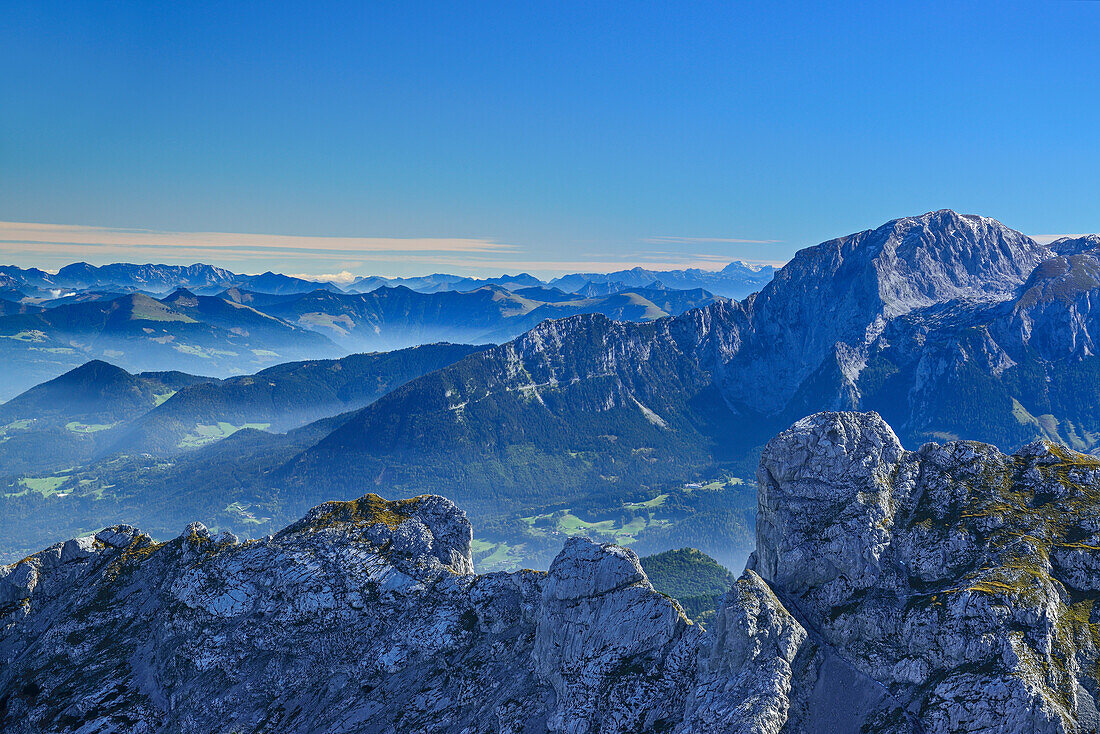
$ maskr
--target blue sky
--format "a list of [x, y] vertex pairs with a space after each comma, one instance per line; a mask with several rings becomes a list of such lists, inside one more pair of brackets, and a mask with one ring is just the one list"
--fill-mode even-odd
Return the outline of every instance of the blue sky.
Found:
[[992, 216], [1031, 235], [1100, 231], [1100, 2], [864, 3], [288, 3], [4, 2], [0, 63], [0, 226], [0, 261], [55, 267], [70, 260], [209, 261], [246, 272], [274, 269], [299, 273], [554, 272], [628, 265], [716, 265], [732, 259], [778, 263], [801, 247], [902, 216], [945, 207]]

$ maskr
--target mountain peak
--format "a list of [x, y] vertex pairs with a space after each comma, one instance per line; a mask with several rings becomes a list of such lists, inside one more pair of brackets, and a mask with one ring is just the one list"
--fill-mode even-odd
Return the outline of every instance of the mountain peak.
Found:
[[838, 297], [861, 300], [863, 309], [874, 308], [888, 318], [939, 302], [955, 300], [1003, 300], [1013, 295], [1040, 262], [1052, 254], [1049, 248], [991, 218], [959, 214], [948, 208], [890, 221], [877, 228], [830, 240], [798, 252], [793, 260], [778, 272], [773, 283], [803, 281], [803, 285], [784, 288], [790, 293], [835, 290]]
[[85, 261], [76, 261], [78, 262], [71, 263], [60, 268], [59, 273], [68, 270], [85, 270], [95, 268], [91, 264]]
[[[934, 305], [951, 302], [984, 303], [1007, 301], [1015, 296], [1037, 266], [1052, 255], [1051, 249], [993, 219], [945, 209], [892, 220], [876, 228], [833, 239], [800, 251], [751, 302], [752, 333], [741, 337], [752, 344], [726, 371], [725, 378], [739, 386], [737, 398], [753, 409], [770, 413], [785, 409], [803, 381], [827, 362], [850, 382], [858, 375], [867, 356], [864, 351], [892, 320]], [[851, 405], [847, 397], [837, 396], [829, 408]], [[842, 367], [838, 361], [838, 349], [844, 352]]]
[[50, 383], [95, 381], [100, 382], [108, 379], [131, 378], [132, 374], [120, 367], [103, 360], [93, 359], [67, 372], [56, 378]]
[[5, 420], [13, 420], [30, 415], [39, 418], [60, 413], [73, 414], [105, 407], [116, 409], [133, 398], [135, 386], [140, 380], [124, 369], [108, 362], [96, 359], [84, 363], [53, 379], [26, 390], [3, 405], [0, 414], [6, 416]]
[[974, 214], [965, 214], [947, 208], [926, 212], [922, 214], [902, 217], [887, 222], [878, 229], [890, 228], [897, 230], [905, 230], [915, 225], [937, 230], [948, 231], [952, 228], [964, 227], [971, 229], [987, 227], [1015, 232], [997, 220], [990, 217]]
[[464, 512], [448, 499], [437, 495], [423, 495], [409, 499], [388, 501], [375, 494], [368, 494], [357, 500], [327, 502], [312, 508], [304, 518], [281, 532], [280, 537], [301, 533], [312, 533], [332, 528], [362, 532], [371, 543], [385, 549], [385, 553], [400, 564], [421, 568], [441, 565], [458, 574], [473, 573], [471, 549], [472, 527]]
[[1051, 250], [994, 219], [975, 215], [965, 215], [944, 209], [919, 216], [894, 220], [863, 239], [872, 253], [880, 284], [879, 291], [888, 313], [900, 313], [936, 302], [960, 299], [979, 300], [1007, 298], [1016, 291], [1040, 262], [1050, 256]]
[[170, 302], [182, 299], [192, 299], [196, 298], [195, 293], [185, 287], [180, 287], [176, 289], [169, 295], [162, 300], [162, 302]]

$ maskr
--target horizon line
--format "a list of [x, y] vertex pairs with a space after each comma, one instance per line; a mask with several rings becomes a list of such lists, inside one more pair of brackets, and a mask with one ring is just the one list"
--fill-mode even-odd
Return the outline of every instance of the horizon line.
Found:
[[[787, 260], [761, 259], [708, 252], [668, 252], [669, 244], [763, 244], [776, 242], [739, 239], [659, 236], [640, 240], [638, 244], [663, 244], [662, 250], [643, 250], [625, 255], [592, 254], [590, 259], [572, 258], [557, 260], [536, 257], [532, 249], [486, 237], [358, 237], [319, 235], [278, 235], [218, 232], [182, 232], [151, 229], [7, 221], [0, 221], [0, 256], [15, 266], [55, 272], [61, 267], [82, 262], [95, 266], [118, 264], [211, 265], [245, 275], [271, 272], [307, 274], [323, 283], [344, 280], [349, 272], [386, 278], [417, 277], [440, 273], [442, 268], [458, 269], [457, 275], [476, 278], [494, 274], [528, 272], [545, 280], [576, 272], [611, 272], [639, 267], [656, 272], [692, 269], [717, 271], [737, 260], [753, 268], [782, 266]], [[259, 261], [268, 264], [249, 269]]]

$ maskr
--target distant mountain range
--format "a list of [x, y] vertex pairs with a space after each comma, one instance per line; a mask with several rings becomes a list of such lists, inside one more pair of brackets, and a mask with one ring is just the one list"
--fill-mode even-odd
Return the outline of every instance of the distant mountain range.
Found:
[[383, 353], [357, 354], [339, 359], [284, 363], [250, 375], [221, 380], [174, 371], [133, 373], [99, 360], [91, 361], [0, 405], [0, 465], [5, 473], [24, 474], [47, 473], [106, 456], [149, 452], [159, 456], [170, 456], [223, 438], [242, 428], [284, 431], [362, 407], [408, 381], [441, 368], [483, 348], [464, 345], [436, 344]]
[[[956, 438], [981, 440], [1012, 448], [1040, 436], [1100, 454], [1100, 309], [1100, 237], [1090, 236], [1043, 245], [991, 219], [943, 210], [901, 220], [802, 250], [760, 292], [737, 303], [721, 299], [676, 315], [635, 323], [588, 312], [541, 323], [513, 341], [467, 355], [450, 366], [426, 373], [355, 411], [279, 434], [248, 430], [171, 460], [135, 458], [88, 466], [55, 479], [79, 494], [111, 484], [141, 496], [141, 502], [119, 499], [151, 529], [169, 524], [165, 508], [248, 533], [292, 518], [322, 499], [359, 496], [370, 487], [395, 495], [437, 491], [461, 501], [492, 540], [529, 563], [542, 563], [557, 547], [552, 533], [613, 526], [650, 551], [690, 530], [703, 550], [730, 558], [730, 537], [751, 537], [751, 523], [732, 494], [715, 495], [722, 477], [749, 478], [764, 440], [799, 417], [823, 409], [876, 410], [892, 423], [906, 446]], [[522, 313], [524, 295], [486, 285], [474, 294]], [[55, 500], [25, 496], [5, 509], [13, 524], [28, 511], [46, 512]], [[114, 506], [101, 500], [70, 500], [70, 505], [90, 508], [82, 525], [103, 524]], [[426, 297], [405, 289], [385, 289], [376, 299]], [[257, 297], [258, 306], [272, 311], [284, 302]], [[359, 297], [313, 293], [318, 302]], [[359, 312], [346, 314], [356, 329], [364, 329]], [[715, 490], [681, 490], [687, 482]], [[281, 313], [289, 323], [303, 314]]]
[[187, 372], [225, 376], [295, 359], [339, 356], [340, 349], [323, 335], [288, 323], [247, 306], [211, 296], [197, 296], [187, 291], [180, 291], [160, 300], [141, 293], [74, 301], [48, 309], [25, 310], [0, 316], [0, 367], [0, 396], [8, 397], [36, 383], [55, 376], [91, 359], [103, 359], [135, 371], [183, 370]]
[[443, 341], [455, 343], [498, 343], [510, 340], [541, 321], [581, 313], [601, 313], [615, 319], [646, 321], [673, 315], [720, 299], [707, 291], [634, 288], [593, 297], [581, 296], [542, 286], [511, 291], [493, 284], [467, 292], [449, 291], [422, 293], [403, 287], [382, 287], [366, 294], [320, 289], [288, 293], [254, 292], [235, 287], [204, 296], [183, 288], [158, 298], [139, 292], [124, 294], [91, 290], [78, 292], [38, 304], [0, 301], [0, 365], [19, 365], [19, 370], [0, 370], [0, 398], [6, 398], [92, 359], [104, 359], [131, 371], [181, 370], [220, 378], [245, 373], [288, 360], [336, 358], [350, 353], [397, 349]]
[[606, 285], [620, 284], [626, 287], [652, 286], [656, 284], [666, 288], [686, 290], [703, 289], [729, 298], [740, 299], [759, 290], [770, 281], [776, 270], [773, 266], [751, 266], [735, 260], [719, 271], [692, 269], [669, 271], [654, 271], [638, 267], [606, 274], [580, 273], [563, 276], [550, 281], [549, 285], [568, 291], [577, 291], [589, 284]]
[[368, 292], [384, 287], [396, 288], [403, 287], [423, 293], [431, 293], [443, 291], [468, 291], [487, 286], [494, 285], [512, 289], [547, 285], [547, 283], [526, 273], [481, 279], [440, 273], [422, 276], [403, 278], [389, 278], [378, 276], [367, 276], [356, 279], [345, 288], [351, 292]]
[[600, 313], [617, 320], [646, 321], [673, 315], [720, 300], [708, 291], [635, 288], [592, 297], [582, 297], [545, 287], [526, 288], [510, 291], [498, 285], [484, 285], [470, 292], [442, 291], [423, 293], [404, 287], [383, 287], [361, 295], [319, 291], [284, 299], [275, 299], [233, 291], [226, 294], [227, 298], [243, 302], [294, 325], [319, 332], [349, 351], [392, 349], [438, 341], [474, 343], [498, 343], [510, 340], [545, 320], [583, 313]]
[[735, 260], [719, 272], [697, 269], [655, 271], [638, 268], [610, 273], [581, 273], [563, 276], [547, 282], [525, 273], [481, 279], [447, 274], [437, 274], [408, 278], [360, 277], [343, 289], [333, 283], [268, 272], [258, 275], [237, 274], [222, 268], [199, 263], [188, 266], [120, 263], [96, 266], [81, 262], [63, 266], [55, 275], [39, 269], [0, 265], [0, 298], [10, 301], [58, 299], [83, 291], [127, 293], [132, 291], [161, 296], [183, 287], [201, 295], [212, 295], [230, 288], [269, 294], [294, 294], [322, 290], [337, 292], [365, 293], [384, 287], [394, 288], [403, 287], [423, 293], [450, 291], [466, 292], [487, 286], [499, 286], [510, 290], [541, 286], [555, 287], [567, 292], [577, 292], [589, 283], [615, 286], [617, 290], [642, 287], [688, 290], [703, 289], [727, 298], [741, 298], [759, 289], [769, 281], [774, 272], [772, 266], [751, 266]]
[[258, 275], [241, 275], [213, 266], [199, 263], [188, 266], [153, 264], [118, 263], [96, 267], [84, 262], [64, 266], [54, 275], [35, 268], [23, 269], [13, 266], [0, 266], [0, 285], [8, 288], [9, 298], [16, 292], [25, 298], [56, 299], [82, 291], [100, 291], [120, 293], [141, 292], [152, 295], [163, 295], [182, 288], [206, 295], [231, 287], [238, 287], [272, 293], [301, 293], [321, 289], [340, 289], [331, 284], [268, 272]]
[[0, 370], [0, 401], [92, 359], [104, 359], [132, 371], [182, 370], [217, 377], [241, 374], [287, 360], [332, 358], [359, 351], [393, 350], [426, 343], [504, 343], [545, 320], [581, 313], [601, 313], [615, 319], [652, 320], [702, 306], [731, 294], [741, 296], [759, 288], [773, 274], [770, 267], [755, 269], [736, 262], [717, 274], [698, 270], [659, 272], [637, 269], [616, 273], [567, 276], [550, 284], [526, 274], [485, 279], [440, 274], [415, 278], [361, 278], [343, 289], [334, 284], [275, 273], [243, 275], [202, 263], [188, 266], [120, 263], [102, 266], [74, 262], [51, 274], [39, 269], [0, 265], [0, 366], [19, 364], [20, 370]]
[[346, 290], [366, 292], [382, 287], [395, 287], [402, 286], [421, 292], [436, 292], [448, 290], [466, 291], [490, 285], [500, 286], [512, 290], [537, 286], [548, 286], [570, 293], [578, 293], [590, 284], [605, 287], [598, 295], [608, 295], [610, 286], [615, 292], [628, 288], [653, 287], [684, 290], [703, 289], [720, 296], [738, 299], [758, 290], [770, 280], [775, 271], [773, 266], [751, 266], [736, 260], [718, 272], [695, 269], [655, 271], [639, 267], [608, 273], [578, 273], [562, 276], [546, 282], [525, 273], [482, 279], [440, 274], [409, 278], [384, 278], [373, 276], [356, 279]]

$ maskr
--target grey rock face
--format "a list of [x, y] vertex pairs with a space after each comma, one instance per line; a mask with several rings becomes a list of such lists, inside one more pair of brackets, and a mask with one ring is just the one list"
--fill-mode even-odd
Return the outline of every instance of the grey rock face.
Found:
[[791, 665], [806, 639], [807, 632], [782, 605], [764, 581], [754, 571], [747, 571], [729, 593], [718, 611], [714, 638], [682, 731], [699, 733], [723, 730], [741, 733], [780, 732], [787, 723], [793, 674]]
[[1039, 263], [1053, 254], [1050, 249], [990, 218], [940, 211], [894, 220], [874, 229], [831, 240], [800, 251], [751, 302], [750, 326], [742, 331], [745, 346], [725, 368], [730, 395], [753, 410], [768, 414], [780, 413], [825, 361], [835, 360], [840, 374], [833, 382], [854, 382], [867, 359], [868, 350], [891, 321], [933, 305], [953, 301], [984, 303], [1010, 299]]
[[[879, 686], [885, 695], [862, 719], [876, 729], [913, 732], [1076, 732], [1095, 718], [1099, 629], [1092, 611], [1096, 597], [1098, 536], [1095, 515], [1100, 494], [1100, 460], [1037, 441], [1009, 457], [986, 445], [967, 442], [926, 445], [916, 452], [903, 451], [890, 427], [876, 414], [824, 413], [802, 420], [770, 442], [762, 455], [756, 568], [782, 601], [797, 610], [797, 616], [821, 649], [854, 667], [858, 679]], [[807, 694], [813, 675], [792, 681], [792, 701]]]
[[[1069, 357], [1083, 358], [1097, 355], [1097, 342], [1100, 338], [1100, 309], [1093, 309], [1100, 291], [1100, 243], [1092, 248], [1053, 258], [1044, 262], [1032, 273], [1010, 312], [1001, 317], [995, 328], [1004, 341], [1014, 340], [1029, 345], [1046, 359]], [[1086, 239], [1100, 242], [1096, 236]]]
[[[889, 542], [895, 504], [890, 481], [905, 453], [893, 431], [876, 414], [832, 413], [807, 417], [773, 439], [763, 454], [758, 475], [757, 570], [772, 583], [795, 595], [843, 579], [844, 586], [852, 590], [870, 588], [879, 577], [881, 556]], [[822, 529], [822, 517], [831, 518], [827, 528]]]
[[585, 539], [571, 537], [550, 568], [543, 590], [541, 611], [537, 622], [533, 658], [537, 674], [552, 685], [558, 705], [546, 722], [549, 731], [576, 734], [593, 731], [639, 731], [670, 727], [677, 719], [693, 677], [700, 632], [690, 624], [678, 604], [654, 592], [633, 551], [613, 545], [596, 545]]
[[527, 731], [608, 732], [670, 729], [681, 717], [706, 632], [688, 621], [677, 604], [653, 591], [632, 551], [574, 538], [549, 571], [474, 576], [470, 556], [471, 528], [463, 513], [445, 498], [428, 496], [391, 503], [370, 495], [357, 501], [325, 503], [273, 538], [242, 543], [193, 524], [177, 539], [161, 545], [131, 528], [112, 528], [96, 537], [59, 544], [0, 572], [0, 729], [6, 732], [79, 731], [192, 732], [276, 731], [287, 732], [523, 732]]
[[1100, 723], [1094, 698], [1100, 693], [1100, 619], [1094, 609], [1100, 589], [1100, 460], [1037, 441], [1008, 457], [990, 446], [962, 441], [904, 451], [890, 427], [876, 414], [823, 413], [801, 420], [768, 443], [761, 458], [758, 551], [721, 604], [712, 631], [691, 623], [676, 602], [654, 591], [632, 550], [570, 538], [547, 572], [473, 574], [470, 524], [452, 502], [432, 495], [388, 503], [377, 496], [320, 505], [276, 536], [242, 543], [193, 523], [180, 537], [161, 545], [127, 525], [56, 545], [12, 566], [0, 567], [0, 729], [21, 734], [36, 732], [560, 732], [564, 734], [776, 732], [1088, 732]]

